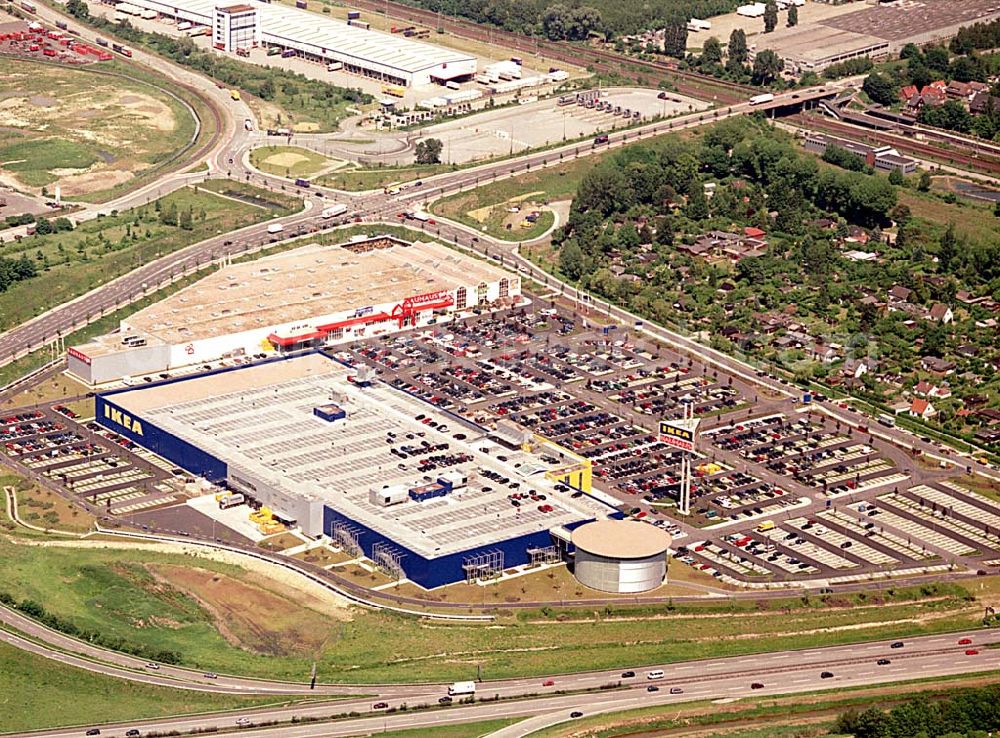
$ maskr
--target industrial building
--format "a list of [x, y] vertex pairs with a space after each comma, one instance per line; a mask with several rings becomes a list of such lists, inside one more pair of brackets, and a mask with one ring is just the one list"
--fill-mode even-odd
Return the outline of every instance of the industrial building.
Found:
[[417, 86], [472, 78], [478, 69], [475, 56], [398, 36], [390, 35], [286, 6], [264, 2], [225, 6], [214, 0], [130, 0], [130, 4], [179, 21], [212, 28], [215, 48], [228, 51], [259, 46], [276, 47], [321, 63], [340, 62], [345, 71], [401, 86]]
[[280, 354], [433, 324], [466, 311], [508, 307], [521, 301], [520, 278], [484, 261], [472, 259], [436, 243], [410, 243], [389, 237], [376, 237], [333, 246], [307, 246], [249, 262], [229, 265], [156, 304], [139, 311], [121, 322], [119, 331], [68, 349], [68, 371], [87, 383], [95, 385], [220, 360], [241, 360], [246, 356]]
[[818, 72], [833, 64], [860, 57], [879, 59], [898, 53], [907, 42], [921, 45], [946, 41], [955, 35], [960, 27], [979, 22], [989, 22], [1000, 17], [1000, 0], [902, 0], [890, 3], [865, 4], [855, 11], [813, 22], [804, 23], [788, 28], [778, 28], [771, 33], [758, 35], [752, 39], [751, 58], [758, 50], [771, 49], [783, 59], [787, 70], [795, 73]]
[[804, 146], [806, 150], [822, 155], [831, 145], [840, 147], [858, 156], [869, 166], [881, 171], [889, 172], [897, 170], [904, 174], [912, 174], [916, 169], [916, 160], [901, 156], [897, 150], [887, 145], [874, 146], [822, 134], [811, 133], [805, 139]]
[[666, 580], [668, 551], [671, 543], [670, 535], [657, 527], [640, 522], [624, 520], [599, 520], [574, 528], [571, 541], [575, 547], [574, 574], [582, 584], [598, 591], [618, 593], [641, 593], [658, 587]]
[[[309, 536], [327, 535], [351, 553], [363, 553], [385, 571], [429, 588], [459, 581], [494, 576], [511, 567], [560, 559], [576, 526], [619, 513], [593, 497], [557, 491], [555, 469], [526, 450], [505, 450], [505, 462], [496, 458], [497, 446], [487, 438], [487, 429], [441, 411], [417, 397], [378, 381], [358, 381], [360, 370], [317, 352], [97, 395], [96, 421], [191, 472], [218, 483], [271, 510], [280, 522], [299, 525]], [[622, 583], [634, 579], [642, 586], [661, 574], [650, 561], [656, 552], [642, 548], [642, 573], [621, 575]], [[484, 477], [487, 470], [504, 476], [502, 483]]]

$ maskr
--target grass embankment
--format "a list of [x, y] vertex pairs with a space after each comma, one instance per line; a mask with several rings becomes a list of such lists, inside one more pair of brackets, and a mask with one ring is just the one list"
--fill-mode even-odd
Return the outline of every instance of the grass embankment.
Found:
[[[0, 59], [0, 93], [6, 100], [0, 112], [0, 124], [5, 130], [4, 144], [0, 145], [0, 163], [21, 185], [38, 192], [45, 186], [51, 191], [56, 183], [61, 187], [63, 198], [100, 200], [114, 189], [134, 185], [134, 179], [153, 167], [170, 160], [190, 143], [195, 134], [195, 120], [184, 104], [162, 90], [166, 81], [147, 73], [148, 81], [109, 75], [101, 71], [123, 71], [113, 67], [77, 68], [22, 60]], [[86, 95], [75, 94], [85, 88]]]
[[345, 191], [363, 191], [386, 188], [391, 185], [399, 185], [411, 183], [423, 178], [455, 170], [457, 168], [444, 164], [433, 164], [431, 165], [416, 165], [401, 167], [382, 167], [371, 169], [349, 168], [323, 175], [316, 180], [318, 184]]
[[[27, 523], [35, 526], [73, 533], [85, 533], [93, 528], [94, 517], [71, 503], [67, 499], [24, 478], [13, 475], [0, 476], [0, 489], [10, 486], [15, 488], [18, 517]], [[33, 533], [18, 526], [6, 516], [6, 501], [0, 505], [4, 512], [0, 525], [3, 529], [31, 535]]]
[[[85, 396], [91, 389], [63, 372], [50, 376], [34, 385], [28, 386], [10, 396], [8, 403], [11, 407], [19, 407], [45, 403], [59, 403], [65, 405], [75, 412], [82, 418], [94, 417], [94, 399]], [[66, 399], [76, 397], [81, 399], [71, 400]]]
[[607, 609], [600, 611], [546, 611], [502, 615], [495, 625], [428, 623], [387, 613], [357, 610], [317, 611], [306, 606], [288, 607], [287, 593], [276, 599], [273, 584], [247, 579], [238, 569], [182, 557], [129, 551], [25, 546], [1, 543], [0, 564], [5, 573], [3, 588], [17, 599], [34, 599], [55, 615], [133, 643], [178, 652], [183, 664], [216, 671], [292, 679], [308, 673], [313, 657], [318, 660], [320, 677], [327, 681], [457, 680], [475, 675], [480, 662], [486, 679], [606, 668], [846, 643], [881, 638], [910, 636], [975, 626], [982, 614], [979, 604], [967, 601], [965, 590], [944, 585], [924, 590], [934, 596], [921, 600], [917, 590], [899, 590], [889, 602], [847, 597], [836, 600], [725, 603], [688, 608]]
[[948, 203], [938, 194], [920, 192], [910, 188], [897, 188], [899, 204], [908, 206], [912, 213], [911, 223], [907, 230], [907, 238], [921, 245], [931, 245], [936, 248], [949, 223], [954, 223], [956, 235], [974, 242], [989, 242], [997, 239], [997, 220], [993, 214], [993, 208], [984, 203], [960, 198], [956, 203]]
[[[520, 241], [536, 238], [552, 225], [555, 216], [541, 206], [538, 221], [529, 228], [521, 228], [520, 223], [527, 212], [547, 203], [572, 199], [585, 173], [602, 160], [607, 153], [571, 160], [545, 168], [540, 168], [513, 178], [489, 183], [474, 189], [448, 196], [433, 203], [432, 212], [472, 227], [498, 239]], [[520, 213], [510, 213], [509, 208], [516, 206], [522, 209]]]
[[[37, 276], [14, 284], [0, 295], [0, 330], [8, 329], [151, 261], [210, 237], [290, 212], [290, 198], [243, 184], [211, 181], [201, 188], [184, 188], [142, 207], [85, 222], [73, 231], [27, 237], [5, 249], [5, 256], [17, 259], [23, 254], [34, 261], [39, 271]], [[210, 191], [211, 187], [251, 190], [250, 196], [274, 204], [274, 208], [223, 198]], [[186, 210], [191, 212], [191, 228], [163, 222], [163, 214], [173, 209], [179, 219]]]
[[38, 655], [31, 654], [0, 642], [0, 694], [5, 695], [0, 702], [0, 732], [15, 733], [38, 729], [160, 717], [172, 715], [253, 707], [278, 702], [273, 698], [255, 698], [204, 693], [145, 685], [104, 676], [65, 665]]
[[252, 150], [249, 155], [250, 162], [255, 168], [269, 174], [291, 178], [308, 178], [330, 166], [332, 162], [323, 155], [304, 148], [292, 146], [264, 146]]
[[[497, 719], [484, 721], [466, 723], [458, 725], [442, 725], [425, 728], [416, 728], [388, 731], [379, 733], [380, 738], [479, 738], [519, 721], [515, 719]], [[370, 736], [371, 732], [358, 735]]]

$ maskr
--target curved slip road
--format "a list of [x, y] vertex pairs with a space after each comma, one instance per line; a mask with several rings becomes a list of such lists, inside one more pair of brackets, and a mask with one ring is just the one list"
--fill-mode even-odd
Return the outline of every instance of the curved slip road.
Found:
[[[270, 738], [304, 738], [353, 735], [390, 728], [442, 725], [501, 717], [536, 717], [528, 727], [552, 724], [569, 719], [569, 713], [578, 710], [585, 714], [696, 700], [784, 694], [895, 682], [930, 677], [1000, 670], [1000, 648], [986, 646], [1000, 643], [1000, 631], [979, 630], [906, 639], [902, 648], [891, 648], [889, 641], [697, 661], [635, 668], [636, 676], [623, 679], [619, 670], [554, 676], [554, 686], [543, 687], [544, 677], [479, 683], [478, 698], [485, 699], [537, 695], [532, 699], [490, 701], [419, 712], [385, 713], [372, 707], [376, 701], [386, 702], [393, 708], [434, 705], [446, 690], [446, 685], [357, 688], [380, 692], [380, 697], [194, 716], [102, 725], [102, 734], [122, 735], [126, 729], [187, 732], [194, 730], [236, 729], [236, 716], [246, 717], [255, 723], [278, 721], [286, 724], [254, 730], [253, 735]], [[369, 712], [367, 716], [330, 723], [287, 724], [293, 718], [326, 719], [352, 710]], [[80, 727], [35, 732], [26, 735], [62, 738], [81, 735]], [[525, 735], [526, 727], [516, 726], [496, 733], [504, 738]], [[575, 694], [557, 694], [557, 690], [597, 690], [613, 683], [619, 689]], [[660, 668], [667, 673], [663, 680], [646, 680], [645, 671]], [[646, 692], [648, 684], [658, 685], [659, 692]], [[958, 645], [963, 638], [969, 638], [974, 646]], [[832, 672], [833, 678], [821, 679], [822, 671]], [[670, 688], [682, 688], [683, 694], [670, 694]], [[968, 655], [964, 651], [974, 647], [979, 653]], [[890, 664], [878, 665], [878, 659], [890, 659]], [[759, 689], [751, 689], [752, 682], [764, 685]], [[396, 696], [392, 690], [406, 691]]]

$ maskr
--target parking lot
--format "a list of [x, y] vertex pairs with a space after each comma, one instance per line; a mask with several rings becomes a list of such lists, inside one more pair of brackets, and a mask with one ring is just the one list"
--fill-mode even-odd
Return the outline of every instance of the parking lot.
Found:
[[[757, 386], [711, 369], [620, 327], [593, 326], [571, 313], [542, 308], [439, 326], [421, 333], [370, 342], [339, 353], [341, 359], [372, 364], [391, 385], [490, 428], [505, 419], [592, 462], [595, 493], [612, 498], [624, 513], [670, 529], [693, 540], [679, 548], [677, 558], [721, 579], [749, 583], [825, 578], [829, 580], [927, 570], [958, 556], [995, 556], [1000, 549], [1000, 507], [966, 490], [951, 489], [943, 471], [940, 482], [917, 486], [913, 459], [862, 429], [841, 424], [799, 403], [760, 398]], [[689, 403], [703, 421], [692, 486], [692, 517], [675, 520], [682, 453], [657, 440], [657, 421], [680, 418]]]
[[[1000, 505], [956, 482], [957, 469], [932, 467], [865, 427], [844, 423], [813, 404], [768, 393], [747, 377], [728, 374], [658, 344], [629, 326], [599, 324], [589, 317], [538, 299], [531, 306], [500, 314], [447, 318], [423, 330], [344, 345], [332, 354], [349, 365], [369, 365], [390, 388], [378, 389], [379, 400], [408, 418], [405, 429], [371, 418], [322, 469], [337, 479], [393, 484], [414, 474], [430, 477], [449, 469], [470, 469], [469, 486], [491, 498], [488, 525], [559, 521], [564, 507], [577, 508], [588, 503], [582, 492], [569, 489], [547, 499], [517, 476], [516, 466], [561, 464], [572, 458], [590, 463], [594, 496], [631, 517], [668, 529], [675, 537], [677, 563], [690, 565], [729, 584], [764, 586], [798, 580], [837, 582], [946, 569], [958, 561], [974, 568], [1000, 558]], [[96, 425], [60, 414], [59, 403], [3, 419], [0, 432], [7, 457], [112, 513], [183, 530], [216, 529], [180, 501], [185, 496], [166, 483], [181, 471]], [[692, 515], [682, 518], [676, 514], [682, 452], [658, 439], [658, 421], [681, 418], [689, 405], [702, 423], [693, 462]], [[502, 439], [502, 429], [511, 423], [533, 441], [534, 455]], [[259, 446], [258, 429], [243, 429], [236, 441]], [[361, 469], [358, 458], [382, 453], [376, 469]], [[306, 463], [301, 438], [296, 463]], [[469, 430], [457, 418], [473, 422], [480, 430]]]
[[[488, 111], [426, 127], [421, 130], [421, 136], [437, 138], [443, 142], [442, 162], [461, 163], [502, 156], [562, 141], [586, 137], [660, 117], [667, 117], [707, 109], [710, 104], [671, 92], [661, 94], [658, 90], [643, 88], [612, 88], [601, 91], [599, 100], [609, 107], [581, 104], [559, 105], [555, 96], [520, 105]], [[631, 113], [626, 121], [625, 110]]]
[[28, 473], [45, 478], [61, 486], [71, 495], [101, 508], [110, 515], [121, 515], [171, 504], [176, 500], [176, 488], [166, 483], [173, 473], [163, 461], [130, 441], [102, 428], [92, 421], [82, 423], [72, 410], [58, 403], [49, 407], [17, 412], [0, 419], [0, 437], [5, 455]]

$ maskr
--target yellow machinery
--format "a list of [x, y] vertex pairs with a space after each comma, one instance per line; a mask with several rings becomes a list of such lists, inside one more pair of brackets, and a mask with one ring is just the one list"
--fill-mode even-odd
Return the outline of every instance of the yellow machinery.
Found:
[[581, 491], [589, 493], [592, 488], [592, 461], [540, 435], [535, 434], [530, 442], [524, 445], [524, 451], [531, 452], [538, 446], [543, 446], [566, 459], [565, 463], [545, 473], [546, 478], [554, 482], [561, 482]]

